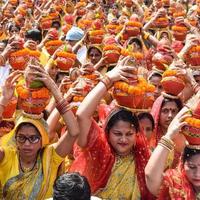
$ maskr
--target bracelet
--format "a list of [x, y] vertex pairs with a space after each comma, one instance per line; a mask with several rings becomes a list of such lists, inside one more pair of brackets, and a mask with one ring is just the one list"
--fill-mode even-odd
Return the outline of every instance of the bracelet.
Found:
[[175, 145], [174, 146], [174, 142], [165, 136], [164, 135], [158, 143], [158, 145], [159, 145], [170, 151], [172, 151], [173, 150]]
[[151, 34], [147, 32], [144, 32], [143, 38], [145, 39], [143, 40], [147, 40]]
[[107, 90], [108, 90], [112, 87], [113, 83], [111, 79], [105, 74], [103, 78], [100, 79], [100, 83], [101, 82], [105, 85]]
[[196, 84], [192, 85], [194, 92], [197, 93], [199, 91], [200, 87], [198, 84], [199, 83], [194, 83]]
[[60, 114], [63, 115], [68, 111], [71, 109], [68, 102], [67, 103], [66, 99], [62, 99], [61, 101], [57, 103], [56, 107]]

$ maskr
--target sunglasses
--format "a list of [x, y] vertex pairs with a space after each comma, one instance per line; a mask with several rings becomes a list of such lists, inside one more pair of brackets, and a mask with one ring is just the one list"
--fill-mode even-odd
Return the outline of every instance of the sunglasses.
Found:
[[26, 141], [27, 140], [30, 142], [28, 143], [35, 144], [39, 142], [41, 137], [36, 135], [33, 135], [29, 137], [27, 137], [23, 135], [20, 135], [16, 136], [16, 142], [22, 144], [24, 144]]

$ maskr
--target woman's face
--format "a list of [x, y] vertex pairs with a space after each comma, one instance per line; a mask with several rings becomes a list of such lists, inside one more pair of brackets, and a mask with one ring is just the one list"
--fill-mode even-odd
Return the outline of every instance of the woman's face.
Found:
[[148, 140], [149, 140], [153, 132], [153, 129], [151, 121], [147, 118], [144, 118], [139, 121], [140, 125], [142, 128], [144, 132], [144, 133]]
[[169, 101], [171, 102], [166, 102], [162, 107], [160, 112], [160, 116], [159, 123], [161, 127], [161, 128], [166, 129], [167, 129], [169, 125], [173, 119], [179, 111], [179, 110], [176, 103], [173, 101]]
[[92, 48], [89, 53], [88, 56], [92, 64], [94, 64], [94, 65], [98, 63], [100, 60], [102, 56], [102, 54], [98, 49], [94, 48]]
[[149, 81], [149, 82], [155, 86], [154, 98], [155, 100], [161, 95], [162, 89], [161, 81], [162, 77], [158, 76], [152, 76]]
[[199, 190], [200, 188], [200, 154], [198, 154], [191, 157], [191, 158], [184, 163], [184, 169], [186, 173], [186, 175], [189, 181], [194, 187], [194, 188]]
[[115, 125], [110, 129], [109, 134], [109, 141], [112, 146], [117, 154], [120, 155], [128, 155], [131, 151], [132, 150], [135, 143], [135, 141], [136, 129], [132, 125], [131, 123], [120, 120], [115, 123]]
[[18, 130], [16, 134], [16, 143], [21, 156], [24, 157], [35, 157], [42, 146], [42, 142], [41, 137], [37, 130], [34, 126], [30, 125], [22, 125]]

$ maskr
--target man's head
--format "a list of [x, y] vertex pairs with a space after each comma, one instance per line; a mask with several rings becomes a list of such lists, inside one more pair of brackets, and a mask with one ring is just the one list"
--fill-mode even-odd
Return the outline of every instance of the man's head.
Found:
[[54, 184], [53, 200], [90, 200], [91, 194], [91, 192], [89, 184], [86, 178], [78, 173], [66, 173], [57, 178]]

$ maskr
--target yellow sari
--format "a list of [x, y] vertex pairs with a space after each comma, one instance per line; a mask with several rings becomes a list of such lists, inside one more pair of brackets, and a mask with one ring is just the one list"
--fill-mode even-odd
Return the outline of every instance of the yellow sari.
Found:
[[[109, 200], [120, 199], [139, 200], [140, 198], [140, 192], [135, 170], [135, 162], [133, 158], [132, 154], [126, 157], [116, 157], [115, 165], [114, 166], [112, 170], [110, 178], [105, 188], [97, 193], [96, 196], [100, 197], [100, 198]], [[135, 174], [134, 179], [132, 175], [132, 174]]]
[[[32, 119], [22, 116], [19, 120], [14, 130], [3, 140], [4, 146], [2, 146], [4, 153], [4, 157], [0, 164], [0, 195], [3, 190], [3, 196], [4, 197], [0, 196], [0, 198], [21, 200], [21, 199], [25, 200], [27, 199], [42, 200], [48, 198], [52, 196], [53, 189], [53, 185], [59, 171], [59, 167], [64, 159], [57, 154], [55, 150], [53, 145], [48, 145], [48, 135], [42, 120], [36, 120]], [[31, 171], [26, 172], [22, 172], [20, 168], [19, 158], [18, 151], [14, 144], [14, 139], [15, 131], [20, 124], [26, 122], [33, 124], [39, 131], [41, 135], [42, 139], [42, 147], [38, 155], [37, 160], [34, 167]]]

